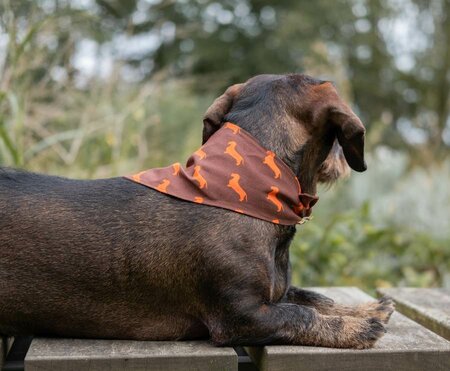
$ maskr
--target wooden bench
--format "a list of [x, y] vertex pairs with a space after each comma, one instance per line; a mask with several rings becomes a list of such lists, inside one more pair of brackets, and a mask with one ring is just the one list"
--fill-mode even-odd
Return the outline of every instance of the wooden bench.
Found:
[[[243, 362], [246, 358], [242, 351], [231, 348], [217, 348], [206, 342], [149, 342], [101, 340], [53, 339], [35, 338], [25, 358], [25, 370], [60, 370], [64, 371], [71, 370], [189, 370], [257, 370], [251, 362]], [[403, 370], [407, 371], [422, 370], [450, 370], [450, 343], [446, 340], [399, 313], [394, 313], [388, 326], [388, 332], [372, 350], [335, 349], [300, 346], [281, 346], [249, 347], [245, 348], [254, 364], [261, 370], [342, 370], [346, 371], [357, 370]], [[374, 299], [356, 288], [315, 288], [315, 290], [329, 296], [342, 303], [353, 304]], [[7, 370], [21, 370], [15, 365]], [[421, 296], [427, 296], [427, 291]]]
[[215, 347], [207, 342], [150, 342], [107, 340], [52, 339], [37, 338], [33, 341], [25, 359], [25, 371], [43, 371], [58, 370], [62, 371], [75, 370], [115, 371], [132, 370], [219, 370], [228, 371], [238, 370], [238, 356], [233, 348], [224, 348]]
[[437, 288], [435, 289], [413, 288], [389, 288], [387, 289], [379, 289], [378, 292], [381, 295], [390, 295], [396, 303], [396, 307], [398, 311], [426, 327], [437, 334], [450, 341], [450, 289]]
[[[392, 315], [388, 328], [388, 332], [376, 345], [373, 349], [363, 350], [337, 349], [301, 346], [279, 346], [251, 347], [245, 348], [260, 370], [280, 371], [297, 370], [306, 370], [310, 371], [321, 370], [343, 370], [348, 371], [355, 370], [396, 370], [400, 371], [427, 370], [437, 371], [442, 370], [450, 370], [450, 343], [408, 318], [397, 312]], [[326, 295], [341, 303], [352, 304], [374, 299], [357, 288], [311, 288], [316, 291]]]

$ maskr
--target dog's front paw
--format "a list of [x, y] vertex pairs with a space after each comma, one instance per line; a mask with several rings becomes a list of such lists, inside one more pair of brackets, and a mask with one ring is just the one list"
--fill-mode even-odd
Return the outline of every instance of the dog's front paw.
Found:
[[355, 338], [354, 348], [359, 349], [365, 349], [373, 347], [376, 341], [383, 336], [387, 332], [382, 322], [378, 318], [372, 317], [374, 318], [365, 319], [360, 331]]
[[373, 347], [377, 340], [383, 336], [386, 332], [385, 328], [382, 322], [377, 318], [342, 317], [343, 321], [343, 325], [341, 333], [335, 338], [337, 342], [333, 347], [360, 349], [365, 349]]
[[366, 317], [344, 316], [340, 317], [336, 316], [322, 316], [312, 331], [307, 334], [309, 337], [303, 345], [312, 345], [339, 348], [365, 349], [373, 347], [377, 340], [385, 334], [386, 330], [380, 319], [373, 317]]
[[360, 311], [363, 317], [372, 317], [377, 319], [381, 321], [382, 323], [387, 324], [392, 314], [395, 310], [395, 303], [390, 297], [384, 296], [377, 301], [363, 304], [359, 307], [359, 311]]
[[395, 310], [395, 303], [391, 298], [387, 296], [384, 296], [378, 300], [378, 304], [379, 304], [376, 309], [376, 310], [378, 314], [377, 318], [380, 318], [383, 323], [387, 324], [392, 314]]

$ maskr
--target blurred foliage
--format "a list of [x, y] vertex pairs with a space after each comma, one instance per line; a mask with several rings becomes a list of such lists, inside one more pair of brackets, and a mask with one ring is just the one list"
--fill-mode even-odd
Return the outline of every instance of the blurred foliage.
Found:
[[304, 285], [328, 285], [347, 286], [351, 285], [371, 289], [376, 287], [409, 286], [427, 287], [445, 284], [449, 284], [450, 238], [440, 239], [401, 225], [380, 226], [369, 216], [370, 201], [358, 209], [346, 212], [337, 212], [328, 218], [316, 218], [316, 221], [306, 224], [297, 235], [292, 246], [293, 283]]
[[300, 227], [292, 245], [293, 281], [303, 285], [354, 285], [368, 289], [381, 286], [450, 286], [450, 199], [450, 158], [441, 166], [436, 165], [426, 171], [421, 168], [409, 169], [410, 159], [403, 153], [380, 146], [367, 158], [369, 170], [362, 176], [356, 175], [335, 185], [332, 190], [321, 189], [321, 198], [314, 212], [314, 220]]
[[357, 285], [364, 288], [389, 285], [450, 286], [450, 163], [448, 154], [450, 141], [449, 96], [450, 88], [450, 0], [362, 0], [310, 1], [228, 0], [219, 2], [208, 0], [76, 0], [3, 0], [0, 4], [0, 164], [65, 176], [91, 178], [114, 176], [184, 160], [201, 142], [201, 116], [216, 95], [231, 83], [240, 82], [258, 73], [304, 72], [335, 81], [340, 92], [349, 100], [368, 128], [369, 171], [321, 192], [321, 200], [315, 210], [316, 220], [300, 227], [292, 246], [293, 279], [295, 283], [305, 285]]
[[[356, 109], [376, 139], [394, 148], [408, 149], [419, 164], [445, 159], [450, 145], [450, 76], [450, 0], [358, 0], [314, 1], [228, 0], [219, 2], [212, 0], [86, 0], [82, 1], [52, 0], [4, 0], [0, 5], [0, 26], [9, 33], [12, 43], [20, 41], [17, 49], [8, 55], [7, 62], [14, 64], [26, 47], [36, 46], [54, 61], [45, 68], [51, 68], [70, 82], [80, 77], [79, 68], [87, 51], [96, 59], [87, 63], [97, 64], [93, 73], [103, 75], [112, 59], [127, 78], [136, 82], [161, 77], [189, 79], [196, 91], [215, 95], [232, 83], [245, 81], [249, 76], [261, 73], [306, 72], [336, 81], [342, 92], [353, 101]], [[45, 74], [44, 63], [34, 67], [33, 79], [40, 81]], [[48, 32], [32, 37], [45, 22]]]

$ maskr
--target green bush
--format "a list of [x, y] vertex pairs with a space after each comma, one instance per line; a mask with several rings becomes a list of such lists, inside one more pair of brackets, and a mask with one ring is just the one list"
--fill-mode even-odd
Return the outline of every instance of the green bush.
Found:
[[428, 234], [403, 226], [380, 226], [373, 222], [370, 211], [370, 204], [368, 200], [362, 207], [347, 212], [337, 213], [328, 217], [319, 217], [299, 228], [291, 249], [292, 254], [291, 259], [293, 270], [293, 282], [305, 286], [341, 286], [352, 285], [362, 287], [370, 290], [376, 287], [391, 286], [416, 286], [425, 287], [442, 285], [444, 280], [448, 280], [450, 256], [450, 238], [444, 239], [434, 238]]

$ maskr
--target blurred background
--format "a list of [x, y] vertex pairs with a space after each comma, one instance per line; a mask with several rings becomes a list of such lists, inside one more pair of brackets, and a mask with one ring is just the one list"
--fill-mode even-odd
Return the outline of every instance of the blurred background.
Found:
[[260, 73], [301, 72], [332, 81], [367, 126], [368, 172], [353, 175], [329, 189], [320, 189], [321, 200], [315, 209], [315, 220], [299, 228], [292, 247], [293, 282], [302, 285], [355, 285], [370, 290], [377, 286], [450, 286], [450, 0], [287, 0], [283, 1], [253, 0], [1, 0], [0, 5], [0, 165], [77, 178], [111, 177], [183, 160], [201, 144], [202, 115], [211, 102], [228, 86]]

